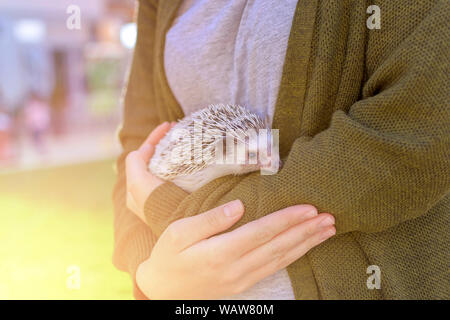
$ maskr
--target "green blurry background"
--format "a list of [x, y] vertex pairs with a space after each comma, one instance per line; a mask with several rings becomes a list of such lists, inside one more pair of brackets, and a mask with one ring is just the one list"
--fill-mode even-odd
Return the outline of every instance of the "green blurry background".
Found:
[[117, 136], [117, 129], [121, 120], [121, 100], [136, 38], [135, 0], [0, 0], [0, 299], [132, 299], [132, 282], [128, 274], [117, 270], [112, 264], [113, 242], [113, 220], [112, 193], [115, 177], [113, 163], [121, 151]]
[[[112, 160], [107, 160], [75, 165], [0, 174], [0, 299], [132, 299], [131, 283], [128, 274], [118, 271], [112, 264], [113, 236], [113, 213], [111, 195], [115, 177]], [[71, 267], [80, 270], [80, 289], [73, 287], [71, 280], [75, 276]]]
[[121, 120], [121, 98], [136, 39], [135, 0], [0, 0], [0, 299], [132, 299], [132, 282], [128, 274], [117, 270], [112, 264], [113, 240], [113, 220], [112, 193], [115, 177], [113, 163], [121, 151], [117, 138], [117, 128]]

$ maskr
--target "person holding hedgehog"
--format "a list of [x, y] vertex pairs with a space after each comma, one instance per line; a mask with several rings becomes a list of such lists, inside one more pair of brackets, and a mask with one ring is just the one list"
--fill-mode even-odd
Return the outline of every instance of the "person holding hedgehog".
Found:
[[[367, 29], [367, 1], [288, 0], [284, 1], [250, 0], [207, 1], [203, 0], [139, 0], [138, 37], [124, 102], [124, 120], [120, 135], [123, 151], [117, 162], [118, 178], [114, 191], [115, 221], [114, 265], [132, 275], [135, 298], [166, 299], [446, 299], [449, 295], [447, 278], [450, 195], [450, 95], [449, 84], [450, 57], [448, 49], [450, 6], [448, 1], [428, 0], [406, 5], [400, 0], [378, 1], [382, 16], [381, 30]], [[241, 134], [247, 130], [274, 132], [266, 129], [278, 129], [280, 143], [265, 150], [251, 135]], [[242, 163], [217, 164], [218, 149], [227, 154], [236, 148], [244, 154]], [[206, 134], [207, 140], [199, 143], [200, 151], [213, 152], [196, 163], [198, 152], [188, 142]], [[272, 174], [262, 174], [259, 170], [267, 163], [280, 169]], [[230, 145], [221, 139], [229, 132], [241, 145]], [[199, 132], [194, 129], [197, 120], [204, 121]], [[370, 278], [374, 266], [382, 273]]]

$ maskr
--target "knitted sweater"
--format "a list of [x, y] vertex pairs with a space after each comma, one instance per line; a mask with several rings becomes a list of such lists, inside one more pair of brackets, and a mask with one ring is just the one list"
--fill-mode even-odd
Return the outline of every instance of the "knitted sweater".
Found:
[[[163, 52], [165, 35], [181, 1], [140, 0], [138, 17], [138, 37], [124, 103], [125, 108], [123, 126], [119, 134], [124, 151], [117, 161], [118, 179], [114, 192], [115, 214], [115, 240], [114, 263], [118, 268], [129, 272], [134, 280], [137, 266], [150, 255], [153, 244], [168, 224], [177, 219], [197, 214], [234, 199], [241, 199], [245, 206], [245, 213], [238, 226], [285, 207], [303, 203], [313, 204], [322, 212], [331, 212], [336, 219], [337, 235], [316, 247], [287, 268], [297, 299], [450, 299], [449, 273], [450, 151], [450, 23], [450, 2], [446, 0], [384, 0], [374, 1], [352, 0], [300, 0], [294, 15], [272, 127], [280, 130], [280, 151], [284, 165], [278, 174], [270, 176], [253, 173], [243, 176], [228, 176], [213, 181], [190, 195], [168, 181], [158, 188], [147, 199], [145, 206], [146, 225], [126, 208], [124, 159], [127, 153], [137, 148], [158, 123], [182, 118], [183, 114], [167, 83], [163, 66]], [[381, 8], [381, 29], [367, 29], [366, 22], [369, 16], [365, 11], [373, 3]], [[379, 268], [381, 285], [378, 289], [370, 286], [373, 265]], [[136, 298], [143, 297], [135, 285]]]

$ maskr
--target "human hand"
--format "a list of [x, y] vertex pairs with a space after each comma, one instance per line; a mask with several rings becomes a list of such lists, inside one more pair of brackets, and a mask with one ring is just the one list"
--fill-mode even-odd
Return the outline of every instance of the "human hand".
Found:
[[228, 229], [242, 217], [244, 207], [239, 199], [204, 213], [175, 221], [163, 233], [155, 245], [149, 259], [139, 265], [136, 276], [137, 285], [149, 299], [216, 299], [243, 292], [264, 278], [287, 266], [302, 256], [312, 248], [335, 234], [334, 217], [326, 213], [318, 214], [316, 209], [309, 205], [299, 205], [286, 208], [246, 224], [230, 232], [218, 234]]
[[144, 209], [144, 204], [146, 200], [150, 195], [152, 191], [156, 189], [160, 185], [164, 183], [163, 180], [151, 174], [151, 173], [148, 169], [148, 163], [155, 151], [155, 147], [174, 124], [174, 123], [165, 122], [153, 130], [145, 141], [138, 150], [131, 152], [127, 155], [126, 162], [127, 207], [145, 222]]

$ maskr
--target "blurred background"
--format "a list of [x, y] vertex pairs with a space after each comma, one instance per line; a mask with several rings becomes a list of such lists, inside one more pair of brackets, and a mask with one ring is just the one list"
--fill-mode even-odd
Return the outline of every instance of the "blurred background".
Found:
[[127, 274], [117, 271], [111, 264], [113, 241], [111, 193], [115, 178], [112, 164], [120, 149], [116, 137], [116, 131], [121, 117], [120, 100], [136, 36], [136, 28], [133, 22], [135, 3], [130, 0], [0, 0], [0, 299], [132, 299], [131, 282]]

